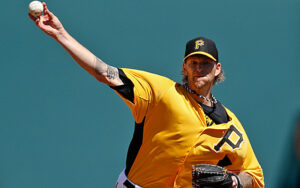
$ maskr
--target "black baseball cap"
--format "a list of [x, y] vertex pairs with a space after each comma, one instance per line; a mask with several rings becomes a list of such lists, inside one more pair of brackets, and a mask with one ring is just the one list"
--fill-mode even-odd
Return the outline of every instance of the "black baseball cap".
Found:
[[186, 47], [184, 61], [189, 57], [197, 54], [204, 55], [217, 62], [218, 62], [218, 50], [217, 50], [215, 42], [211, 40], [204, 37], [199, 37], [189, 41], [186, 43]]

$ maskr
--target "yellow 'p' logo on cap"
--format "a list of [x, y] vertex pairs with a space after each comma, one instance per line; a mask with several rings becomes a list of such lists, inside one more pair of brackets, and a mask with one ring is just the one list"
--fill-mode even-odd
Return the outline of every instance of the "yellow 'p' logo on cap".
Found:
[[204, 45], [204, 41], [202, 40], [196, 40], [195, 43], [195, 49], [199, 49], [199, 47]]

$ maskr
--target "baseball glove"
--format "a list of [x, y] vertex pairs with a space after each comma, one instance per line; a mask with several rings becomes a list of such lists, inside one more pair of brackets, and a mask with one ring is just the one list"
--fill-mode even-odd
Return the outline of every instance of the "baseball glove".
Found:
[[238, 188], [242, 188], [241, 182], [240, 181], [237, 175], [226, 169], [216, 165], [204, 164], [201, 164], [197, 165], [193, 165], [192, 172], [192, 184], [194, 188], [232, 188], [233, 181], [232, 180], [232, 176], [236, 176], [236, 177], [238, 181]]

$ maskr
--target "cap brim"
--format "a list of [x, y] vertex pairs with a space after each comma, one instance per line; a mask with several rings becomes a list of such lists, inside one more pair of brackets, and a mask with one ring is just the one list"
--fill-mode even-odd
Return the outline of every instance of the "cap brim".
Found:
[[184, 58], [184, 61], [189, 57], [193, 55], [196, 55], [197, 54], [206, 56], [211, 59], [215, 61], [217, 61], [212, 55], [206, 52], [199, 51], [191, 53]]

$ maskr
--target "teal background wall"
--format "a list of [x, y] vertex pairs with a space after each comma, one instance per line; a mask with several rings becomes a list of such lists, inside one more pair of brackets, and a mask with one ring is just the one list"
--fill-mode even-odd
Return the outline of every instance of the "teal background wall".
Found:
[[[140, 69], [164, 75], [180, 83], [181, 77], [180, 72], [186, 41], [198, 36], [205, 36], [216, 41], [227, 80], [214, 88], [213, 94], [236, 114], [244, 125], [258, 159], [264, 171], [266, 187], [275, 187], [281, 166], [288, 157], [286, 152], [294, 119], [300, 108], [300, 89], [299, 84], [300, 16], [299, 9], [300, 1], [292, 0], [257, 0], [247, 1], [229, 0], [225, 1], [177, 0], [128, 1], [116, 0], [48, 0], [48, 7], [60, 19], [64, 26], [76, 39], [106, 62], [114, 66]], [[0, 187], [7, 188], [114, 187], [119, 173], [124, 167], [127, 150], [133, 130], [133, 119], [128, 107], [110, 88], [98, 82], [78, 66], [56, 41], [42, 33], [27, 16], [27, 7], [30, 1], [2, 1], [0, 21], [1, 25], [0, 58]]]

